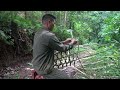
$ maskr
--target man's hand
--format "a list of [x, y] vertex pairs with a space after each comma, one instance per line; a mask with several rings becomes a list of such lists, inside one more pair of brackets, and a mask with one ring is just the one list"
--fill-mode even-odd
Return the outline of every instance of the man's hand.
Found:
[[77, 44], [77, 40], [73, 38], [67, 38], [64, 42], [63, 40], [63, 44], [67, 44], [72, 43], [73, 45]]
[[77, 44], [77, 40], [73, 38], [72, 40], [71, 38], [71, 42], [73, 45]]
[[63, 44], [69, 44], [71, 42], [72, 38], [67, 38], [64, 42], [63, 40]]

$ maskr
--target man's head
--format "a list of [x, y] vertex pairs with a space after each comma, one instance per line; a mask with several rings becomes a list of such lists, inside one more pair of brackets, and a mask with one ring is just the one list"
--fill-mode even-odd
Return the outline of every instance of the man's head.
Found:
[[50, 14], [45, 14], [42, 18], [42, 22], [45, 28], [48, 28], [46, 29], [52, 30], [54, 27], [55, 22], [56, 18], [56, 17]]

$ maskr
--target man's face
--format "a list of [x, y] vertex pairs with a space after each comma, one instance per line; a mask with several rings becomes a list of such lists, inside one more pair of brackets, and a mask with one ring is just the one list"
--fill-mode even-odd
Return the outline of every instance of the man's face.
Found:
[[55, 20], [53, 21], [49, 21], [49, 22], [48, 26], [51, 31], [53, 30], [55, 24]]

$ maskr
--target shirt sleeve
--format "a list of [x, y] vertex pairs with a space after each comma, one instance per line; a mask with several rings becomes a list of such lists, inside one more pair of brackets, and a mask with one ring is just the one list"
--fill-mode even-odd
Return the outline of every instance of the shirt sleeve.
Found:
[[61, 43], [55, 35], [51, 35], [49, 41], [49, 47], [53, 49], [53, 50], [62, 51], [60, 52], [65, 52], [73, 48], [73, 44], [70, 44], [64, 45], [62, 42]]

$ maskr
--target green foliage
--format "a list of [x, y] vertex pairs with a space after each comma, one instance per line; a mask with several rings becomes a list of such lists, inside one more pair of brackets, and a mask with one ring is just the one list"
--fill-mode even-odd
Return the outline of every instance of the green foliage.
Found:
[[61, 41], [63, 41], [67, 38], [71, 38], [71, 34], [67, 32], [67, 30], [63, 28], [59, 27], [55, 27], [53, 31], [59, 39]]
[[0, 40], [3, 40], [6, 44], [11, 45], [13, 45], [14, 44], [12, 39], [11, 41], [10, 39], [11, 37], [7, 35], [2, 31], [0, 31]]
[[18, 16], [13, 20], [20, 26], [18, 27], [27, 28], [25, 29], [30, 28], [32, 27], [31, 21], [25, 19], [19, 16]]
[[113, 13], [112, 13], [108, 16], [110, 17], [108, 17], [103, 21], [105, 22], [102, 31], [101, 29], [101, 33], [100, 33], [102, 37], [103, 37], [105, 42], [114, 43], [112, 42], [120, 44], [120, 39], [119, 41], [120, 33], [120, 28], [119, 23], [120, 17], [120, 13], [115, 12]]
[[85, 60], [85, 62], [89, 63], [85, 65], [86, 72], [87, 71], [89, 71], [95, 74], [96, 74], [96, 78], [119, 78], [120, 76], [120, 69], [119, 71], [120, 67], [120, 63], [119, 59], [120, 61], [120, 55], [119, 57], [120, 53], [120, 49], [119, 49], [115, 46], [113, 45], [115, 44], [107, 45], [108, 44], [100, 46], [99, 44], [95, 44], [94, 42], [94, 44], [90, 43], [91, 44], [87, 44], [87, 46], [92, 47], [96, 52], [96, 54], [89, 58]]
[[[32, 36], [34, 32], [40, 28], [41, 26], [40, 22], [40, 18], [42, 14], [41, 12], [37, 12], [33, 11], [35, 12], [29, 11], [31, 12], [27, 11], [22, 12], [24, 11], [19, 12], [21, 11], [0, 11], [0, 21], [1, 25], [0, 23], [0, 28], [2, 31], [0, 32], [1, 36], [0, 36], [3, 41], [8, 44], [11, 44], [12, 45], [14, 40], [10, 39], [11, 38], [10, 33], [11, 29], [10, 31], [10, 27], [11, 21], [15, 21], [13, 22], [17, 23], [18, 27], [18, 29], [26, 29], [28, 34], [28, 37], [29, 35], [31, 39], [32, 38], [34, 37]], [[8, 33], [10, 34], [7, 34]]]
[[[120, 28], [119, 24], [120, 16], [119, 12], [115, 11], [114, 12], [112, 11], [57, 11], [55, 12], [53, 11], [48, 12], [51, 13], [57, 17], [56, 22], [56, 26], [54, 30], [54, 31], [60, 39], [61, 40], [63, 40], [71, 36], [66, 30], [70, 29], [70, 27], [73, 31], [73, 34], [74, 38], [78, 38], [79, 42], [81, 42], [81, 44], [83, 44], [91, 42], [108, 43], [118, 43], [115, 45], [119, 46], [120, 41], [119, 37], [120, 37]], [[0, 14], [0, 21], [4, 21], [9, 22], [12, 20], [16, 22], [20, 28], [25, 29], [26, 29], [30, 37], [35, 32], [42, 26], [41, 22], [41, 18], [44, 13], [43, 11], [1, 11]], [[65, 16], [66, 14], [66, 18]]]
[[[38, 21], [40, 17], [38, 17], [39, 15], [34, 12], [32, 13], [28, 12], [31, 14], [26, 18], [24, 17], [19, 15], [17, 16], [13, 19], [19, 26], [20, 27], [24, 28], [25, 29], [35, 29], [35, 30], [40, 28], [41, 24], [40, 26], [40, 21]], [[38, 15], [38, 16], [37, 17], [37, 15]]]
[[[95, 57], [89, 60], [103, 60], [105, 61], [98, 65], [103, 65], [107, 63], [112, 61], [114, 65], [114, 66], [109, 67], [101, 69], [104, 72], [108, 72], [108, 74], [104, 74], [104, 75], [109, 76], [119, 76], [120, 72], [120, 56], [119, 58], [120, 52], [120, 28], [120, 12], [118, 11], [0, 11], [0, 39], [4, 41], [6, 43], [10, 45], [14, 45], [13, 41], [15, 40], [11, 39], [10, 32], [10, 28], [9, 26], [11, 21], [17, 22], [19, 30], [20, 29], [26, 29], [26, 31], [31, 40], [33, 40], [33, 37], [34, 33], [42, 27], [41, 20], [43, 14], [44, 16], [45, 12], [50, 13], [57, 17], [56, 21], [56, 25], [53, 31], [59, 39], [61, 41], [65, 40], [67, 38], [71, 38], [71, 34], [66, 30], [71, 29], [73, 30], [73, 36], [79, 40], [79, 44], [87, 44], [93, 49], [97, 51], [97, 53]], [[98, 70], [97, 71], [101, 73], [102, 75], [102, 71]], [[80, 51], [84, 51], [82, 48]], [[96, 64], [96, 66], [93, 67], [97, 67], [97, 66]], [[99, 44], [99, 45], [97, 44], [98, 42]], [[92, 66], [93, 68], [92, 64], [90, 67]]]

